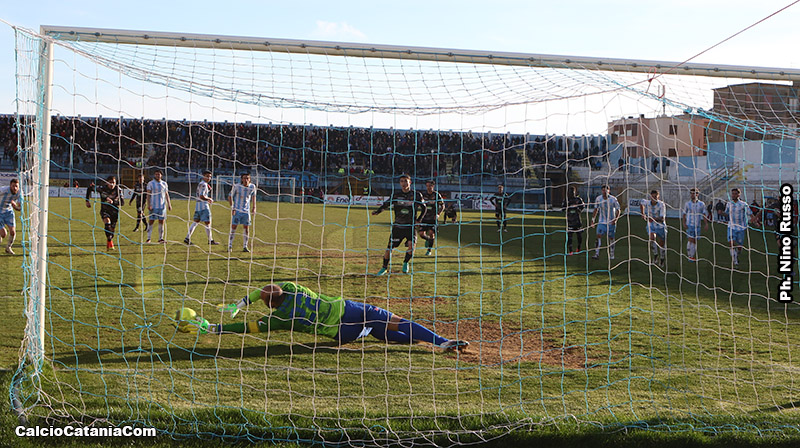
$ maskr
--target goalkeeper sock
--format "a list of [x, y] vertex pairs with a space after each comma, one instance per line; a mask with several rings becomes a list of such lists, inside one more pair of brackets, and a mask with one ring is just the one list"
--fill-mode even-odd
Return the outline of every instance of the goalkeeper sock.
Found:
[[411, 259], [413, 255], [411, 252], [406, 252], [404, 259], [404, 263], [408, 263]]
[[[245, 308], [252, 303], [249, 295], [241, 299], [236, 305], [239, 309]], [[260, 296], [260, 290], [256, 290], [258, 291], [254, 291], [254, 293], [257, 293], [259, 298]]]
[[413, 339], [407, 334], [399, 331], [393, 331], [387, 330], [384, 335], [379, 336], [374, 334], [372, 335], [378, 338], [382, 339], [388, 342], [400, 343], [405, 344], [409, 344], [413, 343]]
[[409, 336], [413, 340], [427, 342], [437, 346], [438, 346], [449, 340], [436, 334], [423, 326], [407, 320], [406, 319], [402, 319], [398, 326], [399, 331]]
[[390, 260], [389, 258], [384, 258], [383, 261], [383, 267], [384, 269], [388, 268]]
[[105, 224], [104, 228], [106, 236], [108, 241], [111, 241], [113, 238], [113, 231], [110, 229], [112, 229], [111, 224]]

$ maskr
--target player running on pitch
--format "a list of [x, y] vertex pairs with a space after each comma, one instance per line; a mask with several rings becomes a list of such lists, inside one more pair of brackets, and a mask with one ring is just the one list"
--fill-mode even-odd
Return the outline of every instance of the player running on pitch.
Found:
[[420, 221], [419, 232], [419, 236], [425, 240], [425, 247], [427, 248], [426, 255], [430, 256], [434, 245], [436, 236], [438, 221], [440, 215], [444, 209], [444, 200], [440, 193], [435, 190], [436, 183], [434, 179], [426, 181], [426, 190], [421, 193], [426, 205], [426, 210]]
[[591, 226], [597, 222], [597, 226], [596, 233], [597, 237], [595, 253], [592, 258], [598, 260], [603, 235], [607, 236], [609, 247], [609, 259], [614, 260], [615, 238], [616, 224], [621, 212], [620, 204], [615, 196], [609, 194], [610, 189], [608, 185], [603, 185], [601, 189], [602, 194], [595, 199], [595, 209], [591, 221]]
[[105, 185], [97, 186], [91, 185], [87, 188], [86, 195], [86, 207], [90, 209], [91, 205], [90, 200], [92, 193], [96, 191], [99, 194], [101, 202], [100, 215], [101, 219], [104, 223], [104, 228], [107, 240], [107, 249], [111, 250], [115, 248], [113, 240], [119, 215], [119, 208], [123, 199], [121, 190], [117, 183], [117, 178], [112, 175], [107, 177]]
[[345, 344], [369, 335], [383, 341], [407, 344], [422, 341], [447, 350], [463, 350], [469, 345], [468, 341], [447, 339], [420, 325], [403, 318], [379, 307], [340, 297], [327, 296], [291, 282], [268, 285], [252, 292], [237, 302], [219, 308], [234, 318], [240, 310], [259, 300], [271, 309], [271, 313], [255, 321], [224, 324], [210, 324], [206, 319], [197, 316], [195, 311], [188, 308], [179, 309], [176, 317], [178, 330], [185, 333], [215, 334], [268, 332], [278, 330], [299, 331], [305, 333], [333, 338], [340, 344]]
[[9, 238], [5, 250], [6, 253], [12, 255], [14, 254], [12, 247], [16, 235], [15, 226], [15, 215], [14, 210], [21, 211], [19, 181], [18, 179], [11, 179], [8, 186], [0, 187], [0, 242], [8, 233]]
[[184, 240], [184, 244], [191, 245], [191, 237], [194, 231], [200, 222], [203, 222], [207, 234], [209, 245], [217, 245], [218, 243], [213, 239], [211, 225], [211, 210], [210, 205], [214, 202], [211, 197], [211, 189], [210, 184], [212, 177], [212, 172], [207, 170], [203, 172], [203, 178], [199, 183], [196, 190], [196, 205], [193, 220], [189, 227], [188, 232]]
[[497, 227], [497, 233], [502, 231], [507, 232], [507, 225], [508, 221], [507, 218], [508, 204], [510, 196], [504, 192], [504, 185], [498, 183], [497, 188], [497, 193], [490, 198], [490, 203], [494, 204]]
[[134, 185], [131, 197], [128, 203], [130, 206], [135, 200], [137, 212], [136, 225], [133, 231], [138, 231], [141, 222], [143, 229], [146, 232], [148, 228], [146, 216], [144, 212], [143, 206], [145, 202], [144, 196], [145, 192], [145, 179], [143, 173], [138, 173], [137, 180]]
[[727, 234], [733, 266], [738, 266], [739, 262], [739, 255], [743, 247], [746, 232], [752, 213], [748, 204], [744, 201], [740, 199], [740, 189], [734, 188], [730, 191], [731, 199], [725, 208], [725, 212], [729, 218], [728, 223], [728, 230]]
[[650, 199], [643, 199], [640, 204], [640, 209], [642, 217], [647, 224], [647, 230], [651, 252], [654, 257], [654, 262], [664, 268], [666, 263], [666, 247], [665, 247], [667, 231], [665, 219], [666, 217], [666, 207], [664, 202], [660, 200], [660, 193], [656, 190], [652, 190], [650, 194]]
[[426, 205], [420, 193], [411, 189], [411, 177], [403, 173], [399, 180], [401, 191], [396, 191], [376, 210], [371, 213], [376, 216], [393, 205], [394, 217], [390, 238], [383, 260], [383, 266], [376, 275], [380, 276], [386, 274], [388, 270], [392, 250], [397, 247], [405, 240], [407, 249], [402, 268], [403, 273], [409, 273], [409, 262], [413, 256], [416, 239], [415, 224], [419, 223], [426, 210]]
[[251, 183], [251, 177], [249, 173], [245, 173], [240, 176], [240, 183], [234, 185], [228, 198], [231, 209], [232, 217], [228, 243], [228, 251], [232, 251], [233, 242], [238, 224], [243, 226], [243, 252], [251, 252], [248, 248], [249, 236], [249, 230], [251, 223], [251, 213], [255, 213], [256, 207], [256, 186]]
[[568, 225], [567, 236], [567, 252], [569, 256], [575, 254], [572, 248], [573, 234], [576, 238], [577, 246], [577, 251], [580, 252], [583, 245], [583, 225], [581, 217], [585, 207], [585, 203], [579, 195], [575, 186], [570, 186], [568, 190], [568, 196], [561, 207], [566, 211], [567, 225]]
[[165, 208], [170, 211], [172, 210], [167, 181], [162, 180], [163, 172], [157, 169], [154, 173], [154, 177], [146, 186], [148, 208], [150, 213], [148, 220], [147, 237], [146, 243], [150, 243], [152, 235], [153, 225], [156, 220], [159, 224], [159, 243], [165, 243], [165, 235], [164, 224], [166, 217], [166, 213]]
[[687, 236], [687, 255], [690, 261], [696, 261], [697, 257], [697, 242], [700, 237], [701, 231], [700, 224], [703, 223], [706, 231], [710, 220], [708, 214], [706, 204], [699, 199], [699, 190], [693, 187], [690, 191], [690, 200], [685, 203], [682, 212], [682, 220]]

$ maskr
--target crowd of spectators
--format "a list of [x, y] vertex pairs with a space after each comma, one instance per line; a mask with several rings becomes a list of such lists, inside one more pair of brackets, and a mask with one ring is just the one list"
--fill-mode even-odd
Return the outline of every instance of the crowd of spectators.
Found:
[[3, 149], [0, 153], [0, 162], [7, 160], [15, 162], [17, 157], [17, 130], [15, 124], [15, 116], [11, 115], [0, 115], [0, 145], [2, 145]]
[[[127, 164], [134, 168], [152, 167], [169, 168], [179, 171], [193, 171], [209, 169], [221, 174], [259, 167], [272, 171], [295, 171], [321, 175], [338, 172], [342, 169], [352, 172], [392, 175], [398, 173], [410, 173], [419, 177], [444, 176], [523, 176], [523, 154], [528, 158], [529, 164], [566, 169], [570, 165], [593, 165], [605, 150], [605, 140], [601, 139], [602, 146], [595, 143], [590, 147], [563, 137], [554, 137], [446, 131], [422, 131], [344, 127], [331, 127], [195, 121], [177, 121], [57, 116], [52, 119], [51, 156], [56, 169], [79, 168], [85, 164], [103, 165]], [[1, 115], [0, 120], [0, 134], [7, 158], [16, 150], [14, 115]]]

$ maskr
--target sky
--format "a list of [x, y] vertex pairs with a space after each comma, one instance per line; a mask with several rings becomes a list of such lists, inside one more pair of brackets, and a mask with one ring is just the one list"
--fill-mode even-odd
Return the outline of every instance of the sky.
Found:
[[[755, 2], [751, 0], [679, 0], [648, 2], [623, 0], [595, 1], [497, 1], [493, 2], [465, 0], [383, 2], [379, 1], [324, 1], [308, 0], [300, 3], [281, 1], [158, 1], [142, 0], [130, 2], [39, 0], [35, 8], [23, 2], [9, 2], [0, 12], [0, 19], [13, 25], [38, 31], [40, 25], [51, 25], [179, 32], [272, 38], [305, 39], [477, 50], [670, 61], [684, 61], [792, 3], [788, 0]], [[800, 68], [800, 7], [799, 3], [693, 59], [697, 62], [750, 66]], [[0, 23], [0, 53], [6, 62], [0, 65], [0, 113], [12, 113], [14, 109], [14, 33], [10, 26]]]

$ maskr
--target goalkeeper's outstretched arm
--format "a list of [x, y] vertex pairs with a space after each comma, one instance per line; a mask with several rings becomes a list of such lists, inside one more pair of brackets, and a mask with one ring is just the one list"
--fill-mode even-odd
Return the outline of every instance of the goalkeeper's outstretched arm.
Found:
[[177, 313], [178, 329], [183, 332], [220, 334], [225, 333], [253, 333], [280, 330], [298, 331], [334, 338], [340, 343], [347, 343], [369, 334], [379, 339], [391, 342], [410, 343], [421, 341], [449, 350], [462, 350], [469, 345], [468, 341], [447, 339], [418, 324], [377, 307], [336, 297], [326, 296], [291, 282], [279, 284], [270, 284], [249, 294], [238, 302], [221, 307], [221, 311], [235, 317], [240, 310], [259, 300], [274, 311], [256, 321], [224, 324], [211, 324], [190, 309], [184, 308]]

